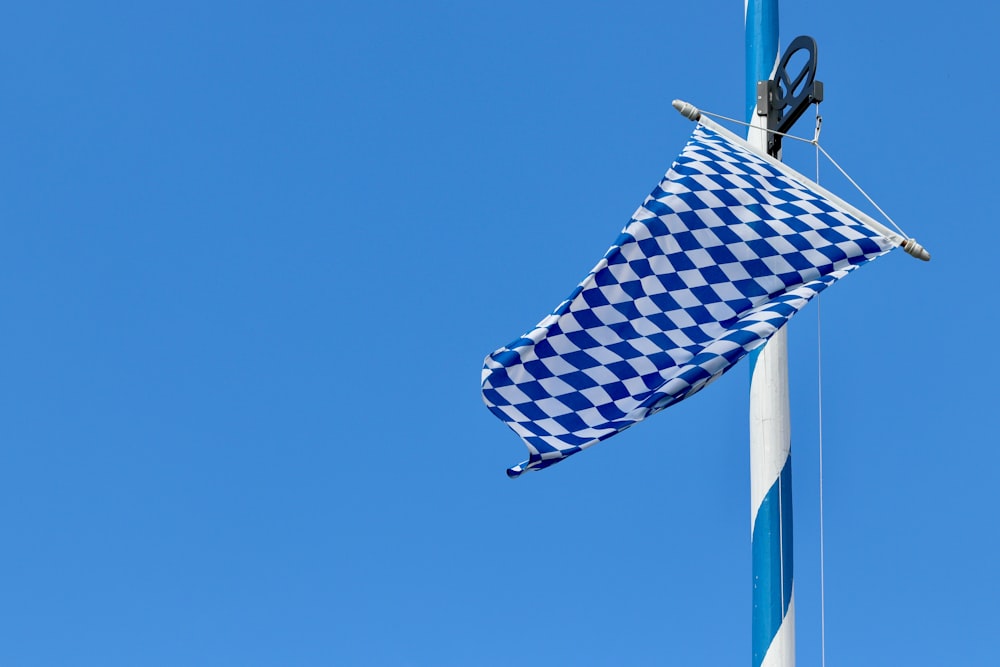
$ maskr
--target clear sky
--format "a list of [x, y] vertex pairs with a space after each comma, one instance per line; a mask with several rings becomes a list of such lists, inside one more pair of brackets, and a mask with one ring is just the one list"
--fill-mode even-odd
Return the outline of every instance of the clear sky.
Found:
[[[0, 414], [0, 665], [21, 666], [462, 666], [737, 665], [750, 663], [750, 521], [746, 364], [699, 395], [552, 469], [509, 481], [503, 469], [526, 458], [524, 446], [481, 404], [479, 381], [483, 357], [535, 325], [590, 270], [684, 144], [692, 126], [669, 107], [676, 96], [727, 116], [743, 113], [743, 7], [741, 2], [148, 2], [60, 3], [10, 3], [0, 21], [0, 222], [0, 292], [3, 314]], [[900, 225], [934, 253], [929, 265], [896, 251], [846, 278], [821, 297], [827, 652], [830, 665], [1000, 665], [1000, 552], [995, 328], [997, 143], [989, 116], [1000, 96], [994, 83], [996, 8], [971, 0], [921, 7], [898, 1], [784, 2], [781, 7], [782, 46], [801, 33], [819, 42], [824, 145]], [[790, 323], [798, 664], [819, 665], [817, 306], [813, 303]], [[789, 148], [787, 160], [812, 175], [812, 152]], [[824, 165], [822, 183], [861, 204]]]

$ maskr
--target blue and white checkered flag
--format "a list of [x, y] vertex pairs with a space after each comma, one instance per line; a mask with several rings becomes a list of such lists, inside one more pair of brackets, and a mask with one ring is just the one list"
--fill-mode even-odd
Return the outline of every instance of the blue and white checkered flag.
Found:
[[704, 118], [675, 163], [638, 210], [603, 258], [563, 303], [529, 332], [486, 357], [482, 378], [482, 395], [489, 409], [523, 439], [530, 452], [529, 460], [508, 470], [510, 477], [546, 467], [611, 436], [702, 389], [759, 346], [819, 292], [860, 265], [903, 243], [903, 239], [778, 161], [759, 154], [733, 134]]

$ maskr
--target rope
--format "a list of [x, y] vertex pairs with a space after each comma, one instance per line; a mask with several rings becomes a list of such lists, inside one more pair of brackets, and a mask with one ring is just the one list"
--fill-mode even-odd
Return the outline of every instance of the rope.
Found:
[[891, 223], [902, 236], [906, 238], [910, 238], [899, 226], [846, 172], [817, 141], [816, 147], [840, 172], [879, 212], [887, 221]]
[[[825, 560], [823, 482], [823, 406], [822, 383], [822, 360], [821, 337], [822, 324], [821, 315], [821, 293], [817, 298], [817, 375], [818, 409], [819, 513], [820, 569], [820, 603], [821, 667], [826, 667], [825, 633]], [[822, 119], [817, 106], [816, 113], [816, 129], [813, 143], [816, 147], [816, 182], [819, 183], [820, 173], [820, 148], [818, 140], [822, 123]]]
[[749, 123], [718, 114], [697, 109], [700, 114], [716, 118], [747, 127], [752, 127], [756, 129], [760, 129], [766, 131], [767, 133], [789, 138], [803, 143], [814, 144], [815, 141], [793, 135], [762, 127], [755, 126]]
[[817, 295], [817, 316], [818, 380], [818, 409], [819, 449], [818, 453], [819, 465], [819, 529], [820, 551], [820, 602], [821, 646], [821, 666], [825, 667], [826, 663], [825, 638], [825, 561], [823, 483], [823, 414], [821, 337], [821, 313], [820, 308], [821, 304], [820, 297]]

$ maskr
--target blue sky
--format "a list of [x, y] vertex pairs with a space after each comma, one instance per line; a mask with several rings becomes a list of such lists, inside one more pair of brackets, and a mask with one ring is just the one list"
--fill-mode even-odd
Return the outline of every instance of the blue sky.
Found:
[[[537, 323], [587, 273], [678, 153], [692, 127], [669, 107], [675, 97], [737, 117], [744, 97], [742, 3], [425, 3], [29, 3], [8, 7], [0, 24], [2, 169], [0, 282], [5, 318], [2, 393], [0, 663], [7, 665], [722, 665], [750, 661], [750, 566], [746, 370], [735, 370], [703, 393], [555, 468], [510, 482], [503, 469], [525, 458], [522, 443], [483, 407], [478, 386], [482, 357]], [[827, 656], [831, 664], [996, 665], [1000, 594], [995, 399], [994, 189], [997, 142], [984, 119], [999, 97], [990, 77], [995, 9], [967, 0], [920, 11], [903, 2], [792, 3], [781, 4], [782, 45], [805, 33], [819, 42], [824, 145], [901, 225], [934, 253], [929, 265], [894, 251], [822, 295]], [[819, 664], [817, 309], [813, 303], [790, 323], [798, 664]], [[809, 172], [813, 155], [789, 147], [787, 161]], [[824, 166], [822, 183], [860, 203]]]

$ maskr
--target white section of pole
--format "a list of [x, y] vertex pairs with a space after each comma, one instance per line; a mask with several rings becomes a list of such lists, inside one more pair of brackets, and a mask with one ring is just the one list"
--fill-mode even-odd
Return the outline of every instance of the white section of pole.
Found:
[[754, 529], [758, 511], [768, 493], [779, 478], [782, 470], [790, 454], [790, 427], [787, 349], [787, 328], [782, 326], [768, 341], [756, 358], [751, 378], [750, 408], [751, 535]]
[[751, 125], [748, 129], [747, 138], [747, 143], [767, 155], [767, 144], [768, 134], [766, 130], [767, 117], [754, 114], [749, 121]]

